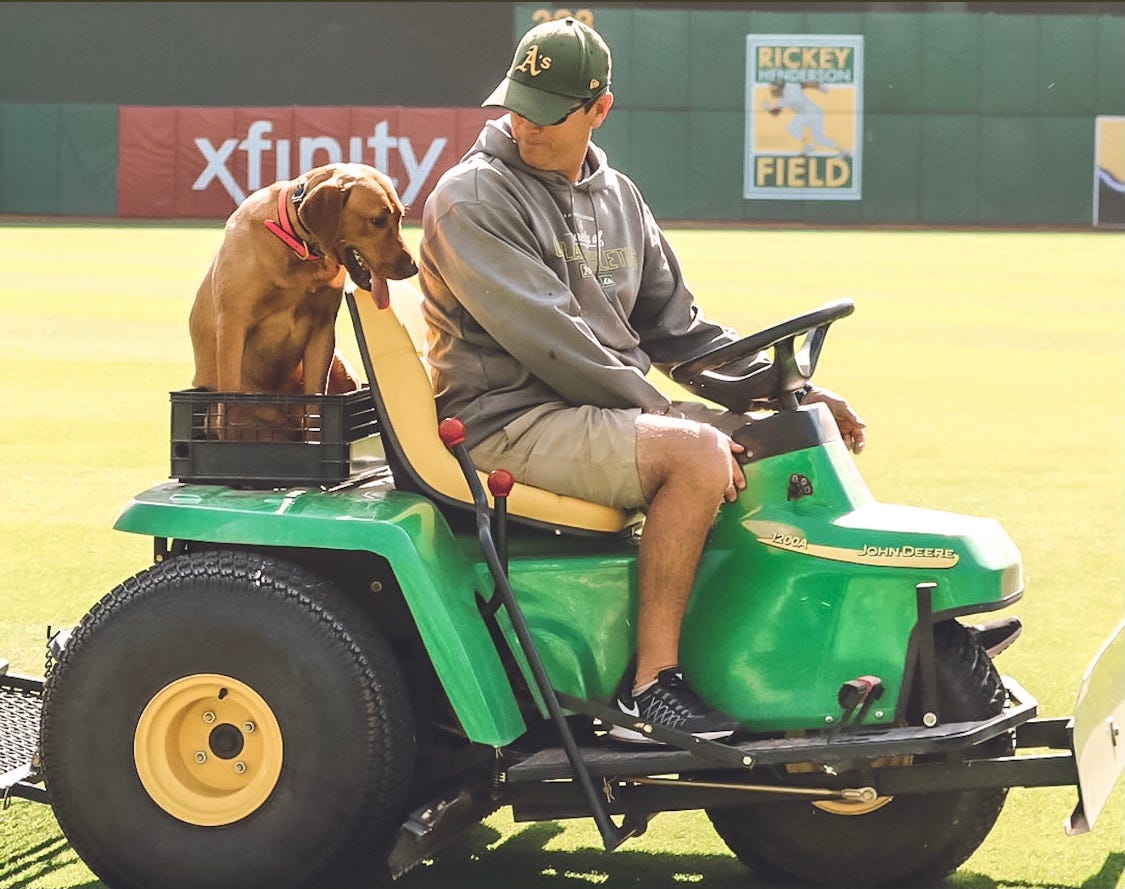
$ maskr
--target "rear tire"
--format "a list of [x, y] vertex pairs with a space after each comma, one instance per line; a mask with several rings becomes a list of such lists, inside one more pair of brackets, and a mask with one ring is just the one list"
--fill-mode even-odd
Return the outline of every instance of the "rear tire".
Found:
[[415, 758], [412, 719], [405, 683], [388, 644], [368, 618], [329, 583], [292, 563], [242, 552], [208, 552], [176, 557], [125, 582], [97, 604], [78, 626], [47, 681], [42, 722], [43, 769], [58, 822], [79, 856], [112, 889], [284, 889], [343, 885], [361, 875], [369, 884], [381, 870], [387, 838], [401, 816]]
[[[880, 806], [840, 815], [808, 802], [775, 802], [707, 810], [712, 823], [732, 852], [746, 865], [766, 877], [789, 883], [840, 886], [899, 886], [915, 881], [940, 879], [960, 866], [981, 845], [1000, 813], [1007, 789], [894, 796]], [[961, 625], [949, 620], [935, 628], [935, 657], [941, 718], [946, 722], [975, 720], [995, 715], [1004, 707], [1005, 693], [999, 675], [982, 649]], [[1011, 735], [1003, 735], [986, 744], [986, 755], [1007, 755], [1014, 749]]]

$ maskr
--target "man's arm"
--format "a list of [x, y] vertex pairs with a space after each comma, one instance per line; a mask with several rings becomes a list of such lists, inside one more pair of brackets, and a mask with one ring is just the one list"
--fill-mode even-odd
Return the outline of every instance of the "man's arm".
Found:
[[[657, 368], [666, 374], [673, 365], [692, 359], [739, 339], [735, 331], [707, 320], [695, 302], [691, 292], [687, 286], [675, 252], [645, 205], [643, 212], [648, 235], [648, 248], [645, 253], [640, 297], [631, 318], [641, 338], [641, 344]], [[724, 370], [734, 375], [746, 374], [752, 367], [769, 360], [763, 353], [732, 364]], [[690, 391], [696, 392], [690, 381], [682, 385]]]
[[570, 403], [614, 407], [639, 407], [649, 412], [663, 413], [671, 403], [647, 382], [639, 369], [625, 364], [600, 344], [582, 319], [572, 309], [574, 296], [538, 254], [538, 247], [515, 213], [487, 228], [456, 204], [427, 226], [425, 249], [432, 265], [440, 271], [443, 282], [474, 320], [511, 356]]
[[[634, 313], [634, 321], [642, 337], [642, 344], [658, 368], [666, 372], [672, 365], [698, 356], [739, 338], [734, 331], [709, 322], [703, 317], [686, 285], [676, 255], [645, 205], [644, 214], [649, 233], [649, 247], [645, 256], [645, 276], [642, 281], [642, 296]], [[865, 445], [865, 424], [844, 399], [832, 391], [813, 386], [804, 399], [804, 403], [823, 402], [830, 408], [848, 448], [858, 454]], [[770, 359], [764, 352], [724, 367], [729, 375], [744, 375], [754, 366], [768, 363]], [[690, 381], [682, 385], [705, 398], [707, 393], [697, 393]]]

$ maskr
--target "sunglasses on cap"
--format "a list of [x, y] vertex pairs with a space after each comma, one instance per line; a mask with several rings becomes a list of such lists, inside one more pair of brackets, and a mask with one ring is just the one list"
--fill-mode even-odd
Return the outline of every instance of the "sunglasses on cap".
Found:
[[590, 110], [594, 105], [608, 90], [608, 85], [601, 89], [588, 99], [575, 106], [565, 113], [562, 117], [545, 126], [556, 126], [562, 124], [574, 114], [580, 111], [586, 112]]

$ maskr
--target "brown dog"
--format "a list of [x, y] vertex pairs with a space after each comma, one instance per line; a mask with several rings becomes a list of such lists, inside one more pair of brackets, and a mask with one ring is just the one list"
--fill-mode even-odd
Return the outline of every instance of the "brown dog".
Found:
[[280, 181], [251, 194], [227, 220], [223, 242], [197, 292], [189, 323], [195, 358], [194, 386], [221, 392], [320, 394], [351, 391], [357, 387], [347, 366], [335, 352], [335, 322], [341, 303], [346, 273], [360, 289], [369, 290], [382, 308], [389, 301], [386, 279], [404, 279], [417, 273], [417, 267], [400, 231], [404, 208], [389, 178], [372, 167], [359, 164], [331, 164], [314, 169], [292, 181]]

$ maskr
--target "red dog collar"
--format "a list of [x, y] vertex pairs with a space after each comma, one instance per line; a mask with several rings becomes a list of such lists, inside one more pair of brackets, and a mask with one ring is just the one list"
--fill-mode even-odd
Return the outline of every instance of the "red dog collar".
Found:
[[[278, 222], [267, 220], [263, 223], [267, 229], [289, 247], [301, 261], [319, 261], [321, 257], [310, 250], [309, 245], [298, 237], [289, 219], [286, 206], [286, 199], [292, 189], [292, 184], [278, 192]], [[301, 197], [303, 197], [303, 186]]]

